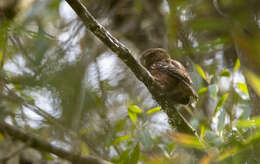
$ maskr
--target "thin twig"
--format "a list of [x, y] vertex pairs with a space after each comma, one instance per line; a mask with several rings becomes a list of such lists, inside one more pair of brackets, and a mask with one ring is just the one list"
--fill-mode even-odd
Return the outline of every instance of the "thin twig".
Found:
[[17, 128], [10, 125], [2, 121], [0, 121], [0, 132], [6, 134], [6, 133], [14, 139], [20, 140], [24, 142], [29, 142], [31, 147], [36, 149], [39, 150], [44, 151], [55, 154], [56, 155], [73, 163], [82, 164], [112, 164], [112, 163], [101, 159], [97, 157], [89, 156], [81, 156], [72, 152], [69, 151], [62, 148], [57, 147], [36, 136], [32, 134], [26, 133]]
[[0, 158], [0, 163], [5, 163], [6, 162], [18, 154], [24, 150], [29, 146], [30, 146], [30, 141], [26, 143], [21, 146], [14, 151], [10, 153], [4, 157]]
[[3, 70], [4, 63], [6, 55], [6, 51], [8, 43], [7, 45], [7, 34], [4, 34], [4, 45], [3, 46], [2, 57], [0, 65], [0, 71]]
[[59, 122], [56, 118], [52, 116], [44, 110], [37, 106], [32, 102], [29, 102], [24, 99], [20, 96], [18, 95], [13, 91], [7, 87], [6, 86], [4, 87], [8, 92], [8, 94], [12, 97], [12, 101], [15, 101], [20, 103], [25, 107], [26, 107], [33, 112], [41, 116], [46, 120], [56, 127], [61, 129], [68, 133], [70, 135], [75, 138], [76, 136], [78, 139], [78, 136], [74, 130], [73, 129], [69, 129], [64, 127], [61, 122]]

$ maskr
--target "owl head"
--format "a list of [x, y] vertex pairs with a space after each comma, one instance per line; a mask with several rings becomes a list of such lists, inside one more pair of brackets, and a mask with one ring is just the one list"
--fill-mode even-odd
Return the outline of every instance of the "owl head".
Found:
[[166, 60], [170, 58], [170, 57], [167, 52], [163, 49], [159, 48], [152, 48], [147, 50], [146, 50], [143, 52], [142, 52], [140, 60], [142, 65], [147, 68], [149, 67], [155, 62]]

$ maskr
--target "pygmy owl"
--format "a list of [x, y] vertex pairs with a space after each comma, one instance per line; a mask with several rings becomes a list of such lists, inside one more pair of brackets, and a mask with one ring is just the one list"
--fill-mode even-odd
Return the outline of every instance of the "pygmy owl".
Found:
[[191, 98], [198, 99], [198, 96], [196, 92], [193, 88], [193, 83], [188, 72], [186, 70], [184, 66], [179, 62], [175, 60], [171, 59], [167, 52], [163, 49], [159, 48], [152, 48], [143, 52], [140, 59], [141, 63], [151, 74], [156, 81], [161, 85], [163, 94], [167, 96], [170, 96], [171, 99], [176, 102], [182, 104], [189, 104], [191, 100]]

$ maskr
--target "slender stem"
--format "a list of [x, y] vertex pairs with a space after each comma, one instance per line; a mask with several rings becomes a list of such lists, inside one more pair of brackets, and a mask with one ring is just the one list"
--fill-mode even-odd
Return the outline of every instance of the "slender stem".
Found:
[[32, 134], [26, 133], [17, 128], [10, 125], [2, 121], [0, 121], [0, 132], [4, 133], [5, 134], [6, 133], [13, 138], [21, 141], [30, 143], [30, 147], [43, 151], [45, 151], [51, 153], [52, 153], [73, 163], [84, 164], [113, 164], [109, 162], [101, 159], [97, 157], [89, 156], [84, 156], [84, 157], [74, 153], [66, 150], [62, 148], [57, 147], [36, 136]]

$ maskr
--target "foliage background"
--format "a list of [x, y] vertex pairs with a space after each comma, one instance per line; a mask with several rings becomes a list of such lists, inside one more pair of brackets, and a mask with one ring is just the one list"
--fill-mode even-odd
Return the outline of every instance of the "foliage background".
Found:
[[[130, 48], [137, 60], [141, 51], [153, 47], [161, 47], [167, 49], [172, 57], [181, 61], [188, 68], [200, 97], [199, 101], [195, 105], [195, 110], [190, 113], [190, 122], [199, 132], [199, 138], [174, 132], [168, 124], [166, 115], [161, 111], [144, 85], [140, 83], [126, 65], [89, 31], [84, 26], [74, 12], [65, 1], [58, 0], [14, 1], [0, 3], [0, 64], [0, 105], [1, 119], [29, 133], [34, 133], [56, 146], [85, 155], [93, 155], [117, 163], [153, 163], [259, 163], [258, 147], [259, 135], [258, 127], [260, 123], [258, 118], [259, 110], [260, 83], [259, 48], [259, 2], [255, 0], [244, 1], [220, 0], [207, 1], [203, 0], [167, 0], [88, 0], [82, 1], [97, 20], [117, 38]], [[67, 162], [50, 153], [25, 147], [8, 159], [8, 163], [17, 163], [27, 161], [34, 163], [63, 163]], [[6, 135], [0, 134], [0, 160], [15, 151], [22, 143], [11, 139]]]

